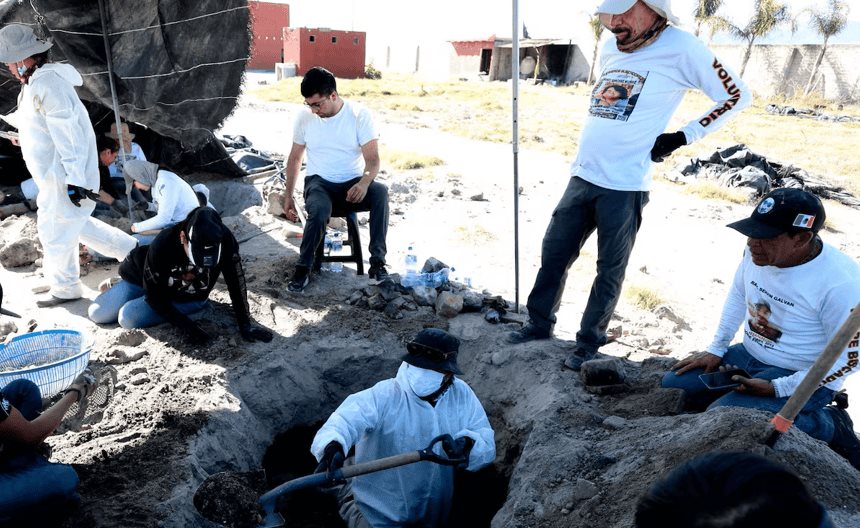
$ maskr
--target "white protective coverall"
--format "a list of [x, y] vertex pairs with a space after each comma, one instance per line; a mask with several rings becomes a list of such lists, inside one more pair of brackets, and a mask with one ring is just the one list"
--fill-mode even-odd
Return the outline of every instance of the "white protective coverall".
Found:
[[[448, 433], [453, 437], [470, 436], [475, 442], [470, 454], [468, 470], [475, 471], [491, 463], [495, 457], [494, 434], [481, 403], [467, 384], [458, 378], [433, 407], [414, 393], [406, 379], [406, 370], [418, 368], [403, 362], [394, 379], [383, 380], [370, 388], [349, 396], [333, 413], [315, 436], [310, 450], [319, 461], [331, 440], [339, 442], [346, 452], [355, 444], [355, 462], [360, 463], [425, 448], [435, 436]], [[428, 527], [443, 526], [447, 520], [452, 501], [454, 468], [427, 461], [356, 477], [352, 481], [352, 490], [356, 501], [367, 522], [375, 528], [403, 526], [406, 522]], [[445, 457], [441, 445], [437, 444], [435, 451]]]
[[67, 185], [76, 185], [96, 192], [99, 188], [99, 174], [95, 135], [89, 117], [74, 88], [82, 85], [82, 78], [71, 65], [48, 63], [37, 69], [19, 93], [17, 112], [3, 118], [19, 130], [19, 139], [24, 160], [39, 190], [37, 201], [38, 208], [37, 225], [40, 240], [43, 247], [43, 265], [45, 277], [49, 282], [51, 296], [67, 299], [81, 298], [82, 290], [79, 274], [79, 241], [98, 252], [121, 261], [136, 245], [136, 239], [121, 231], [90, 216], [96, 203], [88, 199], [83, 200], [78, 208], [68, 198]]

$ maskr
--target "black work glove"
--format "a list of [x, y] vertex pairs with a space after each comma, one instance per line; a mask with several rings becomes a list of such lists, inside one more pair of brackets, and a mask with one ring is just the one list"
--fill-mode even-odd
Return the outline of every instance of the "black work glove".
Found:
[[77, 207], [81, 206], [80, 202], [85, 198], [88, 198], [92, 200], [98, 200], [99, 196], [97, 193], [85, 188], [73, 185], [67, 185], [67, 191], [70, 201]]
[[259, 326], [248, 323], [240, 325], [240, 333], [243, 339], [249, 342], [261, 341], [267, 343], [272, 341], [273, 337], [272, 332]]
[[314, 473], [320, 473], [325, 472], [330, 480], [335, 481], [333, 472], [343, 467], [345, 459], [345, 454], [342, 445], [336, 441], [332, 441], [325, 447], [323, 455]]
[[464, 467], [468, 466], [468, 461], [470, 452], [475, 442], [471, 437], [466, 436], [462, 436], [455, 439], [444, 438], [442, 442], [442, 446], [447, 456], [451, 459], [457, 459], [464, 458], [465, 462], [457, 466], [460, 467]]
[[205, 345], [212, 340], [212, 336], [201, 328], [196, 324], [192, 324], [184, 329], [189, 343], [196, 346], [200, 346]]
[[132, 210], [135, 211], [147, 211], [149, 208], [149, 203], [144, 201], [135, 201], [133, 205], [132, 206]]
[[660, 134], [656, 139], [650, 153], [652, 162], [662, 162], [666, 157], [679, 148], [687, 144], [686, 135], [681, 131], [676, 132]]

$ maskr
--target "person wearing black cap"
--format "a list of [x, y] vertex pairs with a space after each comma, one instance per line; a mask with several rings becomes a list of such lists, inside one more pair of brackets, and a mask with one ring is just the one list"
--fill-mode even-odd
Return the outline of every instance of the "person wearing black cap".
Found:
[[[660, 163], [676, 150], [711, 134], [752, 102], [751, 94], [742, 81], [695, 36], [681, 29], [669, 0], [603, 0], [597, 9], [600, 22], [614, 35], [601, 46], [599, 75], [593, 88], [590, 107], [582, 128], [577, 155], [570, 168], [570, 179], [551, 217], [541, 245], [540, 266], [527, 301], [529, 324], [508, 335], [508, 343], [516, 344], [551, 338], [569, 269], [592, 234], [597, 233], [597, 271], [576, 335], [576, 340], [563, 365], [577, 372], [582, 363], [596, 356], [597, 350], [615, 337], [606, 333], [620, 295], [627, 267], [650, 195], [652, 163]], [[698, 89], [714, 102], [712, 107], [674, 132], [665, 130], [687, 90]]]
[[[459, 340], [441, 329], [423, 329], [407, 346], [407, 352], [395, 378], [382, 381], [370, 388], [350, 396], [336, 409], [315, 436], [310, 450], [320, 463], [316, 472], [329, 471], [343, 466], [345, 454], [354, 446], [356, 464], [424, 448], [437, 435], [450, 434], [454, 441], [443, 444], [444, 451], [451, 458], [467, 457], [466, 470], [475, 471], [492, 462], [495, 457], [494, 434], [481, 403], [467, 384], [454, 376], [462, 373], [457, 364]], [[350, 528], [373, 526], [445, 526], [450, 512], [453, 490], [454, 468], [426, 461], [353, 478], [338, 495], [341, 505], [340, 513]]]
[[[662, 379], [662, 387], [683, 389], [692, 407], [740, 406], [778, 412], [797, 388], [814, 362], [860, 300], [860, 265], [834, 247], [823, 242], [818, 234], [825, 221], [825, 208], [816, 196], [800, 189], [780, 188], [769, 193], [758, 203], [750, 217], [728, 225], [747, 237], [747, 246], [724, 305], [716, 335], [706, 350], [678, 362]], [[829, 405], [847, 377], [857, 371], [860, 344], [855, 336], [796, 418], [795, 425], [813, 437], [827, 442], [860, 470], [860, 446], [848, 414], [840, 407]], [[736, 377], [740, 385], [732, 390], [710, 391], [697, 376], [728, 364], [745, 369], [752, 378]], [[748, 307], [767, 306], [765, 323], [760, 312], [755, 319], [748, 317]], [[740, 325], [743, 329], [743, 342], [729, 346]]]
[[204, 308], [219, 276], [223, 273], [242, 337], [248, 341], [272, 341], [272, 332], [252, 324], [248, 305], [244, 274], [238, 249], [238, 243], [232, 233], [222, 222], [217, 212], [208, 207], [199, 207], [191, 212], [185, 220], [160, 232], [149, 246], [139, 246], [118, 267], [122, 280], [98, 296], [89, 308], [89, 318], [99, 324], [119, 323], [123, 328], [141, 328], [169, 322], [183, 329], [194, 344], [204, 344], [212, 338], [187, 316]]

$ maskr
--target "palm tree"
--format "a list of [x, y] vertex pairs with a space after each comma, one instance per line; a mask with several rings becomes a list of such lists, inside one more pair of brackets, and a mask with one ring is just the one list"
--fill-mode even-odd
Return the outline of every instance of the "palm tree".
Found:
[[846, 1], [838, 0], [829, 0], [827, 8], [811, 8], [807, 10], [811, 15], [810, 25], [817, 33], [823, 37], [823, 44], [814, 65], [807, 84], [804, 91], [804, 95], [808, 95], [812, 90], [820, 66], [826, 53], [828, 42], [830, 37], [844, 30], [847, 25], [849, 9], [849, 5]]
[[756, 39], [766, 36], [778, 26], [787, 22], [793, 25], [788, 6], [776, 0], [755, 0], [755, 9], [752, 19], [743, 27], [736, 25], [725, 17], [717, 16], [713, 18], [713, 22], [722, 29], [728, 30], [735, 38], [746, 40], [747, 44], [739, 74], [743, 76], [750, 57], [753, 45]]
[[695, 36], [699, 36], [702, 26], [710, 21], [716, 14], [722, 4], [722, 0], [697, 0], [697, 5], [693, 15], [696, 22]]
[[594, 70], [598, 55], [600, 43], [600, 39], [604, 29], [604, 27], [598, 15], [591, 15], [588, 23], [595, 41], [592, 60], [587, 82], [588, 86], [592, 84], [594, 80]]

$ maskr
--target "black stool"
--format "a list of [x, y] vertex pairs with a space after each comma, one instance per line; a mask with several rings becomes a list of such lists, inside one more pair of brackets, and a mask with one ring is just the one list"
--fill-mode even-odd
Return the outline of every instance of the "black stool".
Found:
[[364, 275], [364, 267], [357, 216], [355, 212], [332, 211], [332, 217], [342, 217], [346, 219], [347, 227], [347, 238], [342, 241], [344, 248], [349, 247], [351, 251], [351, 255], [324, 255], [324, 235], [316, 249], [314, 265], [314, 270], [319, 271], [323, 262], [354, 262], [356, 265], [356, 271], [357, 275]]

